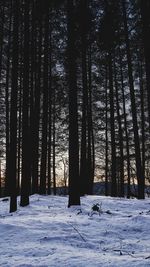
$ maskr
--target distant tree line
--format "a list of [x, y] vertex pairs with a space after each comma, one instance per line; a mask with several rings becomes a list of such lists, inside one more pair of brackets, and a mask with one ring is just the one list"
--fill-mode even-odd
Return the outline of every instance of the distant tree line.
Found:
[[[140, 199], [145, 198], [145, 185], [150, 184], [150, 42], [150, 0], [113, 0], [109, 1], [103, 0], [74, 0], [59, 1], [37, 0], [0, 0], [0, 160], [1, 164], [0, 179], [0, 191], [4, 190], [4, 195], [10, 196], [10, 213], [17, 210], [17, 196], [20, 195], [20, 205], [25, 206], [29, 204], [29, 196], [36, 193], [43, 194], [56, 194], [60, 171], [59, 167], [63, 169], [64, 186], [68, 184], [69, 196], [68, 206], [80, 204], [80, 196], [93, 193], [93, 181], [99, 179], [105, 182], [105, 195], [131, 198], [132, 194]], [[135, 184], [136, 191], [131, 190]], [[66, 176], [68, 167], [68, 183]]]

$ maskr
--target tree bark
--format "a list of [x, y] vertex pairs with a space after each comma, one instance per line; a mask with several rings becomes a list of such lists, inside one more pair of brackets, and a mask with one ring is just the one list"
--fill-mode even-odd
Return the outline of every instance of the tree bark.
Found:
[[124, 161], [123, 144], [123, 133], [121, 117], [120, 111], [119, 96], [119, 90], [117, 80], [116, 67], [114, 63], [114, 77], [115, 81], [116, 97], [117, 114], [118, 125], [119, 129], [119, 148], [120, 152], [119, 159], [120, 159], [119, 164], [120, 173], [119, 186], [119, 191], [118, 193], [120, 197], [124, 197]]
[[150, 130], [150, 48], [150, 37], [149, 39], [150, 33], [150, 4], [149, 0], [140, 0], [141, 14], [142, 19], [143, 33], [143, 41], [144, 47], [145, 63], [146, 75], [147, 91], [148, 99], [147, 97], [148, 103], [148, 107], [149, 125], [149, 132]]
[[115, 134], [115, 127], [114, 110], [114, 95], [113, 80], [113, 76], [112, 59], [112, 53], [113, 52], [109, 51], [108, 65], [109, 73], [109, 87], [110, 93], [109, 91], [110, 101], [110, 116], [111, 134], [111, 196], [113, 197], [117, 196], [117, 189], [116, 172], [116, 151]]
[[127, 198], [130, 198], [131, 193], [130, 186], [131, 181], [130, 164], [130, 157], [129, 142], [128, 131], [127, 127], [126, 108], [125, 93], [124, 90], [125, 92], [124, 83], [123, 72], [122, 63], [121, 52], [119, 49], [119, 60], [120, 70], [121, 86], [122, 97], [123, 105], [123, 110], [124, 124], [125, 132], [126, 148], [127, 165]]
[[55, 151], [56, 143], [55, 145], [56, 141], [56, 131], [55, 127], [56, 115], [56, 101], [55, 90], [54, 88], [53, 97], [53, 192], [55, 196], [56, 194], [56, 168], [55, 164], [56, 165], [55, 161], [56, 155]]
[[106, 126], [105, 131], [105, 144], [106, 142], [105, 149], [105, 195], [108, 196], [108, 92], [107, 94], [108, 86], [108, 69], [106, 66], [106, 78], [105, 76], [106, 81], [106, 85], [105, 92], [106, 90], [105, 98], [106, 96], [105, 105], [105, 128]]
[[7, 57], [6, 74], [6, 90], [5, 97], [6, 115], [6, 164], [5, 189], [5, 195], [9, 195], [10, 194], [9, 181], [9, 158], [10, 140], [10, 103], [9, 98], [10, 94], [9, 90], [10, 74], [10, 55], [11, 39], [11, 35], [12, 17], [12, 1], [11, 3], [10, 10], [9, 27], [8, 48], [7, 46]]
[[24, 48], [23, 63], [23, 102], [22, 113], [23, 111], [22, 118], [22, 167], [21, 188], [21, 196], [20, 205], [23, 206], [27, 206], [29, 203], [30, 185], [31, 181], [30, 172], [30, 145], [29, 138], [30, 140], [29, 117], [29, 91], [30, 93], [29, 84], [29, 33], [29, 11], [30, 1], [28, 0], [25, 3], [24, 24], [24, 33], [25, 31], [24, 38], [24, 45], [23, 50]]
[[124, 29], [126, 45], [127, 61], [128, 67], [129, 85], [130, 89], [131, 105], [132, 114], [133, 124], [134, 139], [135, 145], [135, 154], [136, 166], [136, 170], [138, 185], [138, 197], [139, 199], [143, 199], [145, 197], [144, 194], [144, 180], [142, 175], [143, 173], [142, 169], [141, 156], [140, 145], [138, 129], [137, 116], [137, 112], [135, 100], [135, 94], [133, 78], [132, 64], [130, 50], [130, 46], [128, 30], [127, 19], [125, 2], [123, 0], [122, 3], [123, 13]]
[[81, 148], [80, 167], [80, 180], [81, 184], [80, 188], [81, 192], [81, 195], [88, 194], [89, 179], [88, 168], [88, 140], [88, 109], [88, 98], [87, 69], [87, 2], [86, 0], [82, 0], [80, 6], [80, 14], [81, 18], [80, 18], [81, 38], [81, 47], [82, 67], [82, 90], [83, 94], [82, 99], [82, 117], [81, 138]]
[[17, 147], [17, 104], [18, 84], [18, 35], [19, 19], [18, 21], [19, 15], [19, 0], [15, 0], [13, 4], [13, 12], [14, 16], [13, 21], [13, 42], [12, 63], [12, 73], [11, 94], [11, 99], [10, 120], [10, 141], [9, 162], [9, 168], [10, 170], [9, 175], [10, 195], [10, 212], [13, 212], [17, 210], [17, 200], [16, 179], [16, 167]]
[[[39, 28], [37, 24], [35, 33], [36, 35], [36, 41], [35, 48], [37, 52], [36, 62], [37, 64], [36, 74], [35, 77], [36, 77], [35, 82], [35, 100], [33, 112], [33, 119], [34, 117], [33, 126], [34, 137], [33, 144], [33, 152], [32, 171], [32, 193], [38, 193], [39, 191], [39, 131], [40, 111], [40, 105], [41, 85], [41, 63], [42, 43], [42, 25], [39, 26]], [[38, 34], [39, 31], [39, 36], [37, 36]]]
[[49, 10], [45, 10], [45, 28], [44, 47], [44, 75], [43, 94], [43, 109], [42, 128], [42, 144], [41, 161], [40, 180], [40, 193], [42, 194], [46, 194], [46, 186], [47, 168], [47, 145], [48, 127], [47, 129], [48, 121], [48, 78], [48, 61], [49, 43]]
[[80, 193], [79, 184], [80, 186], [79, 179], [79, 151], [78, 128], [78, 116], [77, 111], [78, 113], [77, 98], [77, 89], [76, 66], [76, 56], [75, 33], [75, 8], [73, 0], [68, 0], [67, 3], [68, 35], [68, 74], [69, 96], [69, 196], [68, 207], [72, 206], [73, 205], [80, 205]]

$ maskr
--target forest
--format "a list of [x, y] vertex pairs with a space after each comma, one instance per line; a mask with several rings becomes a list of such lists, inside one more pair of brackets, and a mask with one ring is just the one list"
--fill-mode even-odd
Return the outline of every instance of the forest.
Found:
[[145, 0], [56, 0], [0, 0], [0, 197], [10, 197], [10, 213], [17, 211], [17, 196], [20, 196], [20, 206], [24, 207], [30, 204], [30, 196], [34, 194], [47, 195], [56, 195], [59, 187], [64, 187], [68, 196], [68, 207], [75, 205], [80, 205], [80, 197], [94, 194], [93, 189], [95, 182], [99, 182], [99, 186], [104, 185], [103, 195], [108, 196], [144, 199], [150, 191], [150, 51], [150, 0]]

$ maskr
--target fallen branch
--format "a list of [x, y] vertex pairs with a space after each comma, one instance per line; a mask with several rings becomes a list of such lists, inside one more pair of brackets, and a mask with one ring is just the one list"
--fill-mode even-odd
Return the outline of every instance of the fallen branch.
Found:
[[120, 255], [124, 255], [122, 254], [125, 253], [130, 256], [134, 258], [138, 258], [132, 254], [134, 253], [130, 253], [127, 251], [125, 250], [115, 249], [112, 251], [119, 252], [120, 252]]
[[123, 249], [119, 249], [115, 248], [117, 249], [114, 249], [110, 248], [112, 249], [108, 248], [103, 248], [102, 251], [107, 252], [113, 252], [111, 251], [115, 252], [119, 252], [121, 256], [122, 255], [124, 254], [122, 253], [125, 253], [130, 256], [134, 258], [139, 258], [137, 257], [134, 255], [133, 256], [134, 252], [131, 252], [131, 253]]
[[145, 259], [150, 259], [150, 256], [146, 256], [148, 257], [145, 257]]
[[74, 228], [74, 224], [73, 226], [69, 221], [68, 224], [72, 226], [72, 227], [79, 235], [84, 242], [86, 242], [86, 240], [78, 230], [75, 226]]

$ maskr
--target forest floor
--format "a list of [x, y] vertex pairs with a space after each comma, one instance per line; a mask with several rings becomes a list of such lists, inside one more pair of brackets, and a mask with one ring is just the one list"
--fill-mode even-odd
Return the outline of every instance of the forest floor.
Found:
[[[86, 196], [81, 198], [81, 207], [75, 206], [68, 209], [67, 206], [68, 198], [59, 196], [44, 196], [34, 195], [30, 197], [30, 205], [24, 208], [19, 207], [17, 212], [9, 215], [9, 202], [0, 199], [0, 267], [7, 267], [73, 267], [104, 267], [108, 266], [115, 267], [146, 267], [150, 266], [150, 199], [143, 200], [114, 198], [109, 197], [91, 196]], [[101, 205], [100, 213], [92, 211], [92, 206], [97, 203]]]

